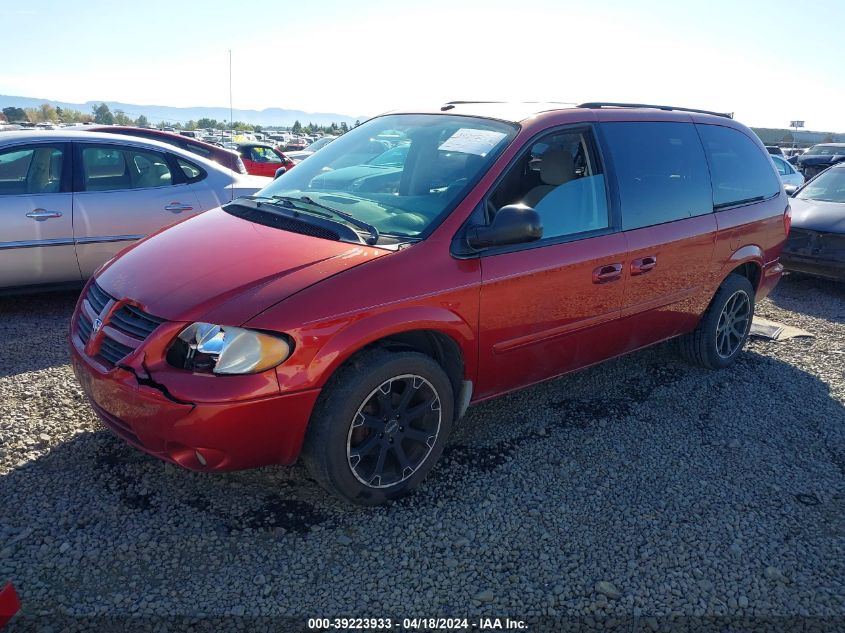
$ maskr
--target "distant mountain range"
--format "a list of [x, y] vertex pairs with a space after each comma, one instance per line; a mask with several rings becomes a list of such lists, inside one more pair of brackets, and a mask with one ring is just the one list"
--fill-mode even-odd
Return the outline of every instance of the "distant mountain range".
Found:
[[[81, 103], [71, 103], [42, 98], [0, 95], [0, 109], [5, 107], [36, 108], [46, 102], [55, 107], [74, 109], [89, 115], [93, 107], [105, 102], [111, 111], [121, 110], [128, 116], [134, 119], [143, 114], [152, 123], [163, 121], [185, 123], [191, 120], [195, 121], [201, 118], [209, 118], [221, 121], [230, 119], [229, 107], [176, 107], [153, 105], [139, 105], [106, 100]], [[308, 123], [323, 125], [346, 122], [351, 125], [357, 119], [362, 121], [368, 117], [361, 116], [357, 117], [336, 113], [309, 112], [279, 108], [269, 108], [262, 110], [233, 109], [232, 114], [233, 120], [251, 124], [265, 126], [291, 126], [297, 119], [304, 125]]]

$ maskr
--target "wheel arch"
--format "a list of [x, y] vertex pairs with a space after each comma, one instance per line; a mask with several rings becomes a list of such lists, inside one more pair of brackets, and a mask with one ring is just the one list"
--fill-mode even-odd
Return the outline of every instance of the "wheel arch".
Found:
[[321, 388], [344, 365], [357, 355], [375, 348], [380, 348], [392, 351], [417, 351], [430, 357], [440, 364], [449, 377], [457, 403], [465, 380], [473, 380], [476, 369], [477, 346], [474, 329], [456, 314], [443, 308], [422, 307], [402, 309], [377, 315], [357, 321], [338, 333], [324, 345], [312, 361], [312, 367], [321, 368], [319, 377], [314, 377]]
[[717, 287], [718, 288], [730, 274], [738, 274], [748, 279], [756, 292], [759, 288], [761, 283], [764, 266], [764, 251], [757, 245], [746, 245], [734, 252], [733, 254], [725, 264], [721, 272]]

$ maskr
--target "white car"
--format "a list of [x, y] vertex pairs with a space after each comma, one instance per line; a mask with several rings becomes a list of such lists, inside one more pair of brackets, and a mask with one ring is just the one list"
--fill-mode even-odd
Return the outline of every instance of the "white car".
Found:
[[774, 163], [785, 189], [788, 193], [792, 193], [799, 187], [804, 184], [805, 180], [804, 176], [792, 165], [785, 158], [775, 155], [771, 155], [771, 158]]
[[0, 134], [0, 292], [79, 283], [91, 276], [98, 267], [128, 245], [149, 234], [185, 218], [221, 205], [239, 196], [252, 194], [271, 182], [270, 178], [238, 174], [200, 156], [157, 141], [85, 131], [22, 131]]

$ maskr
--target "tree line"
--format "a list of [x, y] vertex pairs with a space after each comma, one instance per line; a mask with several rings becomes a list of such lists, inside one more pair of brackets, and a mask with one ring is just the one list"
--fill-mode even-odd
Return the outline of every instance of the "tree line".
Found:
[[[148, 118], [143, 114], [134, 119], [118, 108], [113, 113], [106, 103], [93, 106], [90, 114], [45, 103], [37, 108], [3, 107], [0, 119], [10, 123], [53, 123], [76, 124], [92, 123], [103, 125], [113, 125], [151, 127]], [[219, 121], [211, 118], [201, 118], [195, 121], [175, 122], [161, 121], [154, 126], [159, 129], [172, 128], [176, 130], [211, 129], [231, 129], [237, 131], [262, 131], [262, 126], [236, 121], [231, 123], [226, 120]], [[297, 119], [291, 129], [294, 134], [308, 134], [319, 132], [326, 134], [339, 135], [348, 131], [349, 127], [346, 122], [337, 123], [333, 122], [329, 125], [321, 125], [310, 123], [304, 125]], [[360, 121], [356, 121], [354, 127], [360, 125]]]

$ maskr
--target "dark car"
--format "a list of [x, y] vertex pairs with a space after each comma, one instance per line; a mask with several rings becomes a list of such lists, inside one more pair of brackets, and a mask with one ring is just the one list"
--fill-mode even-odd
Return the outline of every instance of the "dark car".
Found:
[[792, 211], [792, 226], [781, 259], [786, 269], [845, 282], [845, 163], [840, 163], [817, 176], [797, 191], [791, 201]]
[[[303, 460], [317, 482], [348, 501], [369, 505], [390, 501], [418, 486], [437, 461], [453, 427], [469, 406], [678, 336], [686, 359], [712, 369], [726, 368], [738, 358], [749, 333], [755, 302], [768, 294], [782, 275], [778, 258], [788, 231], [790, 204], [763, 144], [751, 130], [726, 115], [653, 106], [589, 103], [571, 108], [555, 104], [458, 103], [375, 117], [343, 135], [259, 192], [182, 222], [124, 251], [99, 271], [82, 294], [69, 328], [73, 368], [96, 413], [119, 438], [159, 458], [206, 474]], [[392, 182], [348, 190], [349, 179], [331, 183], [320, 176], [356, 166], [390, 170]], [[373, 140], [394, 129], [402, 132], [408, 146], [382, 159], [392, 165], [372, 166]]]
[[132, 136], [146, 138], [170, 144], [215, 162], [241, 174], [247, 174], [247, 170], [237, 153], [208, 143], [175, 133], [154, 129], [125, 126], [86, 126], [85, 130]]
[[806, 178], [811, 178], [832, 165], [845, 161], [845, 143], [825, 143], [815, 145], [810, 148], [804, 153], [797, 158], [796, 165]]

